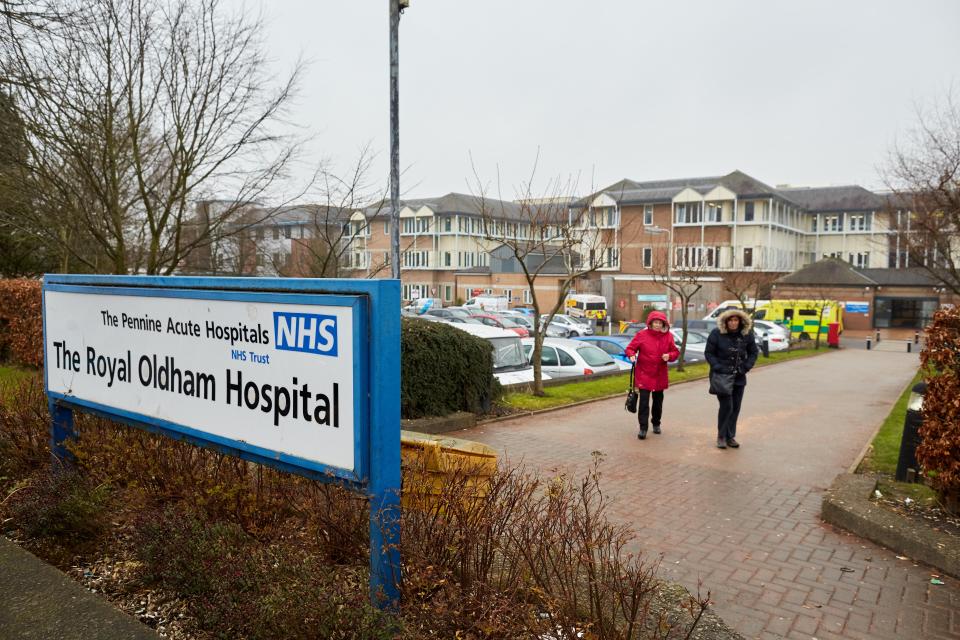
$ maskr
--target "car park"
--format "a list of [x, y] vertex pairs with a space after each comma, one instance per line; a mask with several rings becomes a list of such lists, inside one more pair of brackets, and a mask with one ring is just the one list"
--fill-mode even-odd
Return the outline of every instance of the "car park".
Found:
[[760, 346], [766, 335], [767, 342], [769, 351], [783, 351], [789, 349], [790, 345], [790, 338], [789, 333], [785, 328], [770, 322], [762, 321], [754, 321], [754, 325], [753, 329], [758, 346]]
[[464, 324], [483, 325], [484, 323], [478, 320], [471, 317], [466, 317], [453, 316], [445, 318], [441, 318], [442, 321], [455, 324]]
[[529, 333], [528, 329], [510, 318], [493, 314], [475, 314], [471, 317], [486, 325], [508, 330], [513, 332], [522, 337], [528, 337]]
[[[569, 337], [574, 337], [587, 335], [591, 335], [595, 332], [591, 326], [582, 324], [571, 317], [559, 314], [553, 316], [552, 322], [563, 326], [567, 329]], [[545, 314], [541, 316], [541, 320], [546, 320], [549, 316]]]
[[[691, 350], [689, 344], [684, 356], [684, 362], [688, 364], [692, 364], [705, 361], [704, 351], [695, 349]], [[613, 334], [609, 336], [600, 336], [605, 339], [625, 340], [627, 345], [636, 334]], [[674, 342], [678, 349], [680, 345], [679, 339], [674, 334]], [[678, 361], [668, 362], [668, 366], [676, 366]], [[586, 340], [591, 338], [580, 338]]]
[[[545, 338], [543, 342], [541, 356], [541, 369], [553, 378], [589, 375], [619, 371], [619, 367], [612, 356], [596, 346], [577, 340]], [[529, 359], [533, 351], [534, 341], [531, 337], [521, 340], [527, 358]]]
[[432, 315], [446, 319], [454, 317], [468, 318], [472, 315], [470, 312], [459, 307], [449, 307], [447, 308], [433, 308], [427, 311], [426, 314]]
[[632, 338], [621, 335], [616, 335], [610, 336], [600, 335], [598, 336], [587, 336], [576, 338], [576, 340], [585, 342], [601, 349], [613, 358], [621, 370], [628, 370], [632, 368], [632, 363], [624, 351], [629, 344]]
[[[529, 363], [519, 336], [512, 332], [490, 326], [469, 324], [452, 324], [458, 329], [489, 341], [493, 348], [493, 369], [494, 377], [503, 385], [523, 383], [533, 382], [533, 367]], [[542, 379], [550, 379], [550, 374], [543, 373]]]

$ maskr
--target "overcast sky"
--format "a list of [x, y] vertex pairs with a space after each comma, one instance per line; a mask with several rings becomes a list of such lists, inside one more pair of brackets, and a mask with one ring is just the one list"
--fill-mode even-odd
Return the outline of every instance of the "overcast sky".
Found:
[[[877, 170], [891, 144], [915, 122], [915, 108], [953, 91], [960, 96], [960, 3], [956, 0], [795, 0], [791, 2], [763, 0], [642, 1], [638, 0], [414, 0], [401, 19], [400, 64], [402, 190], [405, 196], [438, 196], [451, 191], [470, 192], [471, 154], [483, 178], [494, 179], [499, 165], [505, 198], [515, 196], [512, 186], [527, 178], [540, 148], [540, 178], [578, 176], [581, 193], [626, 177], [638, 180], [722, 174], [738, 168], [770, 184], [816, 185], [857, 183], [875, 188], [881, 185]], [[245, 0], [246, 7], [261, 10], [266, 20], [268, 54], [278, 71], [290, 68], [299, 55], [310, 63], [290, 118], [313, 135], [307, 158], [346, 165], [366, 142], [378, 153], [376, 176], [385, 186], [389, 160], [387, 0]]]

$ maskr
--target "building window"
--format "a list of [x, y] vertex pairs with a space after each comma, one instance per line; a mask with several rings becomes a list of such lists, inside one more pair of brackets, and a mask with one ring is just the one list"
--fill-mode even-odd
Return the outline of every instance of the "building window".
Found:
[[383, 232], [385, 235], [389, 235], [390, 229], [390, 224], [389, 220], [387, 220], [383, 222]]
[[523, 291], [522, 298], [523, 304], [532, 304], [532, 297], [531, 293], [529, 289], [524, 289]]
[[746, 268], [753, 266], [753, 253], [752, 248], [744, 248], [743, 253], [743, 266]]
[[447, 232], [451, 232], [452, 230], [452, 218], [448, 216], [444, 218], [444, 231]]
[[818, 222], [819, 216], [815, 215], [812, 218], [812, 230], [813, 232], [817, 232], [818, 226]]
[[284, 234], [285, 239], [291, 239], [292, 237], [292, 227], [290, 226], [285, 226], [283, 230]]
[[707, 206], [707, 222], [720, 222], [722, 219], [722, 205], [715, 203], [709, 203]]
[[273, 232], [273, 239], [277, 241], [280, 237], [280, 230], [279, 226], [274, 226], [272, 230]]
[[508, 303], [512, 303], [513, 300], [512, 295], [512, 290], [510, 289], [505, 289], [503, 293], [504, 297], [506, 297]]
[[642, 253], [643, 267], [648, 269], [652, 267], [652, 247], [643, 247]]
[[444, 255], [444, 266], [448, 266], [446, 267], [452, 266], [452, 259], [451, 252], [445, 252]]
[[263, 240], [265, 236], [265, 231], [263, 227], [259, 227], [256, 231], [256, 238], [259, 240]]
[[643, 224], [647, 226], [653, 225], [653, 213], [654, 209], [653, 205], [645, 205], [644, 208], [643, 220]]
[[754, 221], [755, 217], [754, 204], [753, 202], [746, 202], [745, 205], [744, 221], [749, 222]]
[[452, 286], [448, 285], [444, 285], [444, 300], [447, 301], [451, 301], [452, 299]]

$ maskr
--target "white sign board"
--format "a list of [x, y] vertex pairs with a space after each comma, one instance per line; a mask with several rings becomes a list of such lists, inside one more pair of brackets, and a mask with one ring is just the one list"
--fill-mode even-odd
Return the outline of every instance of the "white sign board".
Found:
[[354, 471], [356, 434], [360, 417], [355, 414], [355, 352], [353, 308], [349, 307], [180, 297], [78, 293], [46, 290], [44, 299], [47, 390], [64, 396], [186, 427], [203, 433], [341, 469]]

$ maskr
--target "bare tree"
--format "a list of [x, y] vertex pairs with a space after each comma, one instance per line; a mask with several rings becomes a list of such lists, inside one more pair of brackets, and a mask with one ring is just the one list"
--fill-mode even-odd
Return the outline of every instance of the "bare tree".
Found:
[[892, 193], [888, 214], [892, 222], [893, 239], [899, 238], [899, 249], [908, 255], [909, 265], [924, 268], [933, 279], [956, 295], [960, 295], [960, 105], [951, 93], [945, 99], [927, 109], [918, 109], [916, 126], [909, 133], [905, 142], [893, 148], [882, 171], [883, 179]]
[[295, 241], [298, 250], [296, 261], [291, 268], [298, 276], [340, 278], [344, 271], [365, 271], [367, 278], [374, 277], [390, 266], [389, 260], [378, 262], [371, 261], [365, 243], [374, 219], [387, 210], [386, 189], [375, 184], [371, 177], [371, 168], [375, 158], [369, 146], [365, 146], [360, 152], [356, 161], [342, 174], [328, 167], [321, 168], [317, 183], [321, 189], [318, 203], [305, 208], [310, 212], [306, 237]]
[[703, 279], [711, 269], [707, 267], [703, 246], [676, 246], [671, 242], [655, 247], [652, 273], [654, 281], [664, 286], [679, 299], [681, 319], [681, 336], [680, 353], [677, 370], [683, 371], [688, 332], [689, 308], [691, 300], [703, 288]]
[[769, 298], [771, 290], [773, 284], [780, 275], [775, 273], [756, 271], [739, 270], [725, 272], [722, 277], [723, 288], [739, 301], [742, 308], [752, 316], [756, 310], [758, 300]]
[[[566, 297], [575, 282], [604, 265], [615, 248], [607, 235], [588, 223], [586, 210], [575, 208], [577, 184], [575, 179], [550, 179], [543, 190], [536, 189], [537, 162], [535, 162], [529, 178], [515, 189], [514, 202], [502, 199], [498, 175], [495, 199], [490, 196], [491, 189], [474, 168], [474, 193], [479, 199], [479, 214], [482, 219], [484, 239], [494, 248], [501, 247], [524, 276], [525, 284], [534, 310], [532, 363], [534, 371], [533, 394], [543, 396], [541, 356], [546, 327], [564, 305]], [[541, 288], [548, 279], [556, 289], [556, 301], [546, 305], [541, 298]]]
[[[3, 75], [23, 109], [28, 146], [23, 189], [44, 194], [42, 199], [20, 222], [23, 227], [56, 244], [87, 270], [168, 274], [174, 272], [191, 252], [241, 228], [233, 223], [245, 206], [263, 196], [283, 174], [297, 147], [276, 130], [296, 83], [300, 67], [278, 82], [271, 82], [264, 57], [260, 23], [242, 14], [229, 14], [219, 0], [95, 0], [63, 2], [66, 10], [84, 17], [56, 30], [19, 30], [3, 63]], [[185, 234], [194, 202], [218, 195], [227, 205], [212, 219]], [[91, 239], [97, 249], [95, 256], [73, 240], [79, 236]]]

